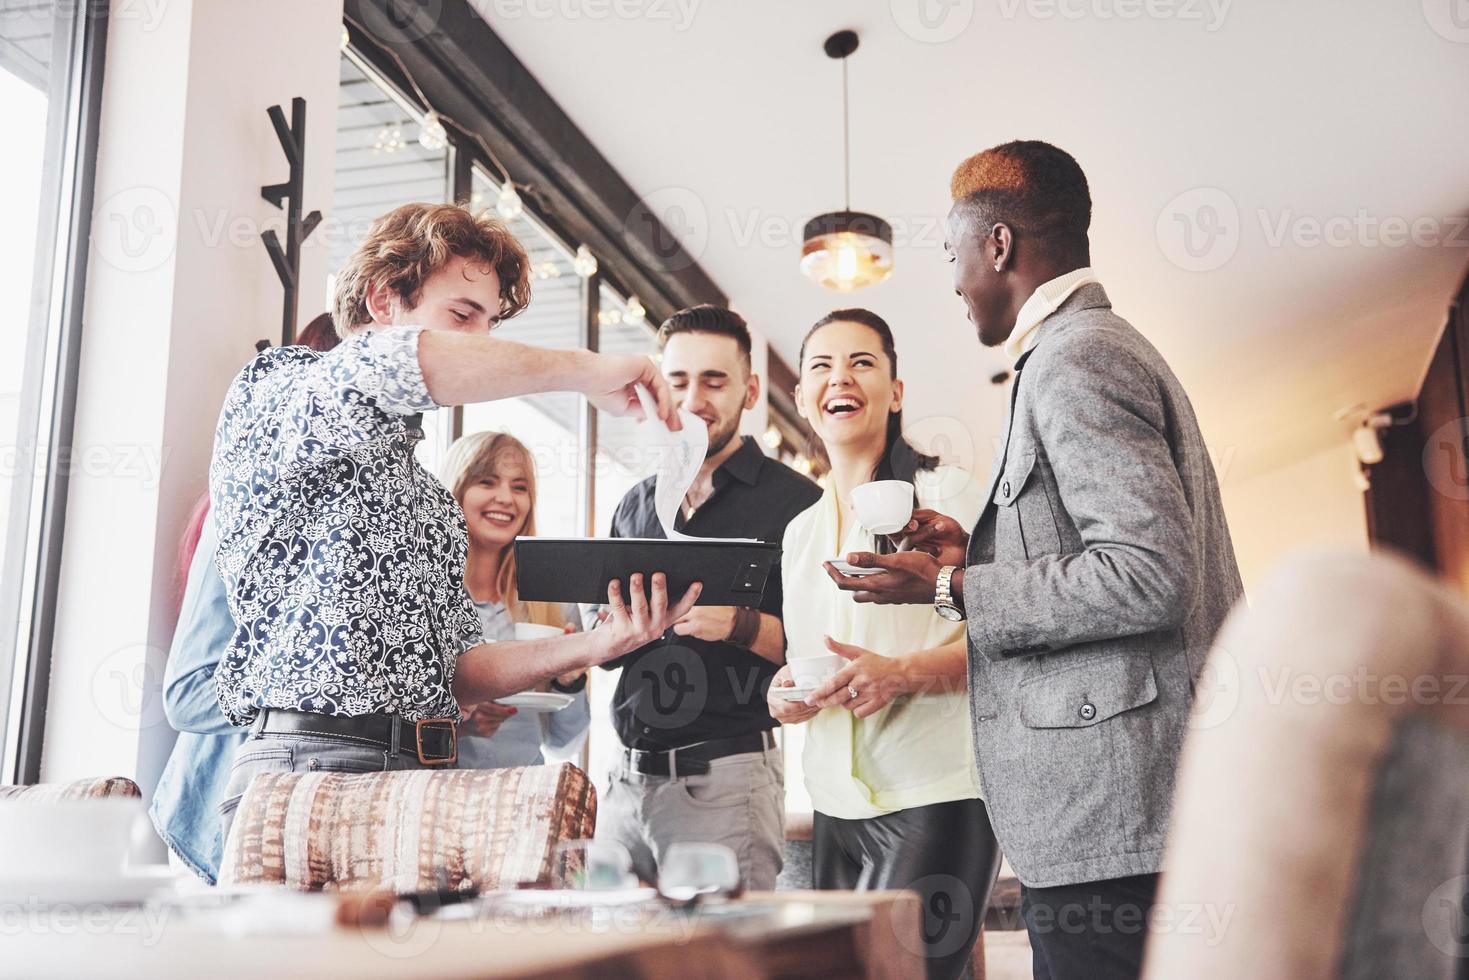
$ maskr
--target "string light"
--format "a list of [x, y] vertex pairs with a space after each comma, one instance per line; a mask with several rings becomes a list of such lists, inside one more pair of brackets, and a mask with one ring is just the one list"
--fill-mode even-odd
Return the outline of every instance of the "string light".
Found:
[[534, 272], [537, 279], [552, 279], [561, 276], [561, 269], [554, 261], [548, 260], [541, 263], [535, 267]]
[[436, 112], [430, 111], [424, 119], [421, 125], [419, 137], [419, 143], [425, 149], [431, 151], [438, 151], [444, 149], [448, 140], [445, 128]]
[[601, 326], [612, 326], [621, 323], [623, 319], [623, 315], [618, 310], [603, 310], [598, 312], [598, 321]]
[[396, 124], [390, 126], [384, 126], [377, 134], [372, 149], [373, 154], [393, 154], [405, 146], [402, 136], [401, 128]]
[[763, 436], [763, 443], [769, 449], [774, 450], [778, 450], [782, 444], [783, 438], [779, 430], [773, 426], [769, 426]]
[[643, 320], [646, 315], [646, 310], [636, 295], [630, 296], [626, 304], [623, 315], [624, 322], [631, 324]]
[[339, 46], [341, 50], [347, 50], [350, 46], [350, 34], [345, 24], [342, 28], [340, 36]]
[[598, 271], [598, 263], [596, 258], [585, 245], [580, 245], [577, 249], [573, 263], [573, 270], [585, 279], [593, 275]]
[[495, 206], [497, 212], [502, 219], [510, 221], [520, 217], [523, 212], [523, 203], [513, 184], [507, 182], [500, 189]]

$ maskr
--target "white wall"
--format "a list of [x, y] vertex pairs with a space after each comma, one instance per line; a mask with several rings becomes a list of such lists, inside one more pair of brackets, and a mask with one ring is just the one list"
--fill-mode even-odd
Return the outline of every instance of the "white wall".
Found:
[[[75, 468], [68, 507], [42, 779], [61, 780], [96, 774], [134, 776], [150, 793], [173, 741], [157, 696], [163, 661], [174, 624], [175, 546], [188, 512], [204, 489], [213, 429], [223, 393], [260, 338], [279, 338], [282, 292], [258, 235], [265, 227], [281, 227], [281, 213], [261, 198], [259, 188], [286, 179], [287, 165], [265, 110], [301, 95], [309, 103], [304, 207], [330, 213], [341, 28], [341, 0], [252, 0], [248, 3], [184, 0], [146, 7], [114, 0], [106, 60], [93, 232], [76, 422], [76, 445], [87, 465]], [[302, 250], [301, 323], [319, 312], [327, 259], [324, 242]]]
[[1223, 501], [1247, 595], [1279, 559], [1300, 548], [1327, 544], [1366, 550], [1368, 542], [1363, 494], [1354, 486], [1355, 458], [1350, 444], [1345, 442], [1268, 472], [1240, 480], [1232, 479], [1226, 460], [1219, 466]]

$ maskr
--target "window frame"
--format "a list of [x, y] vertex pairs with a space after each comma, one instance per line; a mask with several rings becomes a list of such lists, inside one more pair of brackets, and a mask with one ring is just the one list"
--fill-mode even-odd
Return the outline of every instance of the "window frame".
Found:
[[[10, 496], [11, 517], [3, 547], [6, 569], [22, 569], [17, 594], [0, 597], [14, 612], [14, 629], [0, 636], [0, 680], [6, 687], [0, 699], [1, 783], [35, 783], [40, 777], [70, 473], [84, 311], [109, 10], [106, 2], [56, 5], [53, 50], [66, 58], [62, 68], [53, 55], [50, 85], [65, 77], [64, 86], [50, 96], [64, 103], [63, 125], [48, 133], [41, 214], [56, 213], [56, 223], [41, 226], [50, 232], [38, 242], [36, 284], [46, 281], [43, 344], [28, 344], [21, 392], [36, 392], [35, 399], [22, 401], [16, 433], [31, 433], [46, 446], [44, 473], [37, 475], [26, 466], [27, 490]], [[30, 329], [35, 332], [37, 309], [33, 309]], [[32, 462], [43, 457], [33, 450]]]

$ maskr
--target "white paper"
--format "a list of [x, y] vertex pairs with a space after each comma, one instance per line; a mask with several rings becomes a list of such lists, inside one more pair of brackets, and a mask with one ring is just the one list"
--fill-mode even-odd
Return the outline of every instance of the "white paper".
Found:
[[673, 541], [736, 541], [753, 542], [757, 540], [691, 536], [676, 530], [675, 523], [679, 510], [703, 463], [708, 449], [708, 428], [701, 418], [683, 409], [678, 412], [683, 428], [676, 432], [669, 430], [657, 414], [656, 405], [650, 392], [642, 386], [636, 386], [636, 393], [646, 419], [639, 425], [641, 438], [657, 457], [655, 485], [655, 510], [667, 539]]

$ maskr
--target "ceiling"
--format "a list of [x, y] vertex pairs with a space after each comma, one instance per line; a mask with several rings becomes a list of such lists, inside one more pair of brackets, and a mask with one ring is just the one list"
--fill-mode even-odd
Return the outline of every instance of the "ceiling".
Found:
[[[1190, 391], [1225, 486], [1345, 441], [1348, 424], [1333, 417], [1344, 406], [1389, 404], [1414, 394], [1469, 255], [1469, 125], [1469, 32], [1448, 15], [1455, 0], [1331, 0], [1237, 4], [1227, 0], [898, 0], [857, 3], [767, 0], [620, 0], [616, 3], [472, 1], [487, 21], [622, 175], [659, 213], [748, 319], [792, 364], [806, 326], [836, 305], [866, 305], [888, 318], [898, 336], [910, 427], [981, 472], [988, 467], [1008, 396], [987, 377], [1008, 365], [1000, 353], [979, 348], [949, 281], [941, 227], [952, 168], [970, 153], [1013, 138], [1047, 139], [1073, 153], [1088, 174], [1094, 201], [1092, 258], [1116, 308], [1159, 347]], [[896, 226], [895, 272], [888, 282], [847, 297], [822, 290], [797, 273], [801, 226], [812, 215], [841, 206], [840, 69], [820, 52], [824, 37], [847, 26], [863, 39], [850, 63], [852, 207], [881, 214]]]

